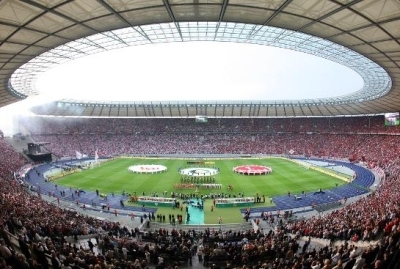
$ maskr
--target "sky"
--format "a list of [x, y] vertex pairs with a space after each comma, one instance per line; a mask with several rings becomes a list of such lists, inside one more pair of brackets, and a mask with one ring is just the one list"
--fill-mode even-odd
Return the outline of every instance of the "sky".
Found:
[[234, 101], [249, 100], [281, 100], [319, 98], [337, 96], [356, 91], [362, 88], [363, 84], [362, 78], [354, 71], [344, 66], [309, 54], [278, 48], [249, 44], [203, 41], [205, 42], [187, 42], [165, 43], [137, 46], [92, 55], [75, 60], [52, 69], [40, 76], [36, 84], [37, 90], [42, 94], [58, 98], [118, 101], [176, 101], [197, 100], [201, 101], [226, 100]]
[[86, 56], [51, 69], [40, 76], [35, 85], [40, 94], [5, 107], [0, 108], [0, 129], [6, 133], [12, 133], [15, 127], [12, 115], [29, 115], [28, 107], [60, 99], [78, 99], [100, 101], [193, 101], [251, 101], [305, 99], [320, 98], [344, 95], [361, 89], [363, 85], [362, 78], [354, 71], [344, 66], [309, 54], [278, 48], [259, 45], [209, 41], [205, 42], [189, 42], [165, 43], [137, 46]]

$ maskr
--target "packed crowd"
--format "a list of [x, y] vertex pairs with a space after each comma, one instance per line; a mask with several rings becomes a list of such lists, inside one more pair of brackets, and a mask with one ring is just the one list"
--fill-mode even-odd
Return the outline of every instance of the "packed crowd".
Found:
[[[156, 134], [148, 135], [144, 134], [130, 135], [46, 135], [34, 136], [36, 140], [51, 142], [48, 146], [49, 150], [59, 157], [75, 157], [77, 151], [93, 157], [97, 149], [100, 157], [105, 155], [110, 156], [128, 154], [144, 155], [149, 154], [159, 155], [164, 154], [221, 154], [225, 153], [240, 154], [273, 154], [296, 155], [314, 156], [332, 158], [341, 158], [357, 160], [367, 160], [381, 165], [385, 162], [389, 162], [397, 157], [397, 153], [400, 149], [397, 136], [389, 135], [368, 135], [344, 134], [300, 134], [282, 133], [277, 135], [259, 134], [209, 134], [201, 136], [194, 134]], [[373, 145], [384, 145], [378, 147]]]
[[[382, 162], [387, 162], [398, 156], [396, 152], [400, 149], [396, 133], [400, 135], [400, 127], [395, 126], [387, 127], [383, 126], [383, 115], [372, 117], [315, 118], [251, 119], [209, 119], [209, 123], [200, 125], [191, 119], [69, 119], [33, 118], [22, 122], [26, 129], [30, 131], [34, 140], [51, 143], [46, 147], [59, 158], [76, 156], [76, 151], [93, 157], [97, 149], [98, 155], [140, 154], [219, 154], [223, 153], [244, 154], [288, 154], [337, 158], [345, 158], [353, 160], [369, 160], [382, 166]], [[385, 146], [381, 147], [370, 146], [378, 144]]]
[[[301, 268], [332, 268], [336, 269], [345, 268], [398, 268], [399, 251], [391, 240], [383, 240], [380, 244], [372, 245], [364, 249], [360, 249], [352, 243], [346, 242], [342, 245], [314, 247], [310, 244], [310, 240], [299, 243], [295, 237], [287, 236], [286, 230], [279, 227], [266, 233], [259, 231], [231, 231], [225, 232], [207, 229], [201, 232], [189, 231], [173, 231], [169, 234], [162, 230], [146, 235], [146, 240], [161, 245], [165, 245], [179, 251], [166, 255], [166, 259], [178, 261], [180, 257], [175, 254], [181, 253], [182, 247], [191, 253], [190, 260], [197, 255], [198, 261], [209, 268]], [[198, 244], [191, 243], [197, 238]]]
[[17, 154], [13, 148], [7, 143], [5, 139], [0, 139], [0, 150], [1, 154], [0, 167], [0, 178], [9, 180], [10, 179], [14, 178], [14, 172], [16, 171], [26, 163], [27, 163], [27, 159], [23, 158], [21, 155]]
[[[196, 126], [188, 132], [183, 119], [167, 127], [171, 129], [181, 126], [187, 130], [179, 134], [165, 131], [166, 125], [165, 120], [153, 119], [158, 127], [135, 120], [135, 125], [127, 120], [125, 125], [119, 126], [121, 119], [109, 119], [114, 129], [99, 119], [93, 119], [94, 123], [87, 124], [86, 120], [56, 125], [51, 119], [31, 128], [45, 127], [33, 136], [41, 141], [51, 142], [52, 150], [60, 156], [67, 156], [76, 150], [89, 154], [97, 149], [107, 154], [214, 153], [273, 153], [284, 154], [292, 149], [294, 154], [362, 159], [384, 169], [386, 177], [378, 190], [354, 203], [332, 213], [278, 226], [276, 230], [265, 234], [261, 231], [232, 232], [206, 231], [201, 233], [177, 231], [171, 233], [161, 230], [154, 234], [145, 234], [142, 239], [149, 240], [148, 244], [139, 245], [136, 240], [137, 231], [128, 230], [117, 223], [98, 220], [56, 207], [29, 193], [24, 185], [13, 179], [13, 173], [27, 161], [6, 144], [5, 139], [0, 139], [0, 150], [4, 155], [0, 162], [0, 223], [1, 227], [0, 254], [0, 268], [7, 268], [4, 264], [18, 268], [48, 268], [48, 260], [43, 258], [44, 253], [51, 255], [51, 263], [54, 268], [141, 268], [146, 268], [151, 264], [161, 268], [176, 266], [196, 258], [208, 267], [244, 268], [316, 268], [380, 268], [395, 269], [400, 268], [400, 201], [398, 185], [400, 173], [399, 138], [395, 135], [370, 134], [366, 135], [352, 133], [361, 123], [360, 132], [366, 129], [370, 132], [379, 130], [377, 117], [356, 119], [302, 119], [300, 126], [296, 119], [275, 119], [260, 128], [262, 120], [251, 120], [243, 125], [234, 118], [218, 124], [218, 130], [230, 130], [223, 134], [211, 132]], [[319, 249], [308, 248], [307, 241], [301, 248], [295, 239], [286, 236], [284, 232], [333, 240], [340, 239], [352, 241], [380, 239], [379, 243], [360, 251], [350, 243], [337, 247], [330, 246]], [[63, 241], [64, 236], [96, 233], [100, 255], [96, 255], [89, 249], [74, 246]], [[4, 230], [19, 236], [22, 254], [13, 252]], [[338, 133], [314, 134], [315, 126], [336, 127]], [[239, 133], [245, 130], [262, 130], [275, 128], [276, 133]], [[277, 131], [287, 122], [292, 124], [290, 128], [282, 127], [287, 133]], [[301, 125], [305, 133], [291, 133], [287, 130], [299, 130]], [[153, 129], [153, 134], [140, 133], [140, 127], [149, 132]], [[116, 134], [107, 134], [107, 130], [116, 130]], [[137, 127], [138, 133], [131, 134]], [[30, 251], [25, 251], [24, 243]], [[97, 127], [90, 130], [88, 126]]]
[[93, 118], [53, 118], [27, 117], [21, 118], [20, 123], [33, 134], [123, 134], [173, 132], [178, 133], [186, 133], [191, 132], [198, 133], [265, 133], [290, 132], [294, 133], [305, 132], [332, 133], [400, 133], [400, 127], [396, 126], [384, 127], [384, 116], [361, 116], [357, 117], [307, 118], [209, 118], [207, 124], [196, 123], [193, 118]]

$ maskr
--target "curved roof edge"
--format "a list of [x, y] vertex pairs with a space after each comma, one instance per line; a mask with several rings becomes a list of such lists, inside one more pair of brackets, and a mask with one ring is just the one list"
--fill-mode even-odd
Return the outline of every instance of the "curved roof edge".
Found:
[[[8, 83], [14, 71], [30, 60], [43, 53], [68, 42], [103, 32], [130, 27], [138, 30], [140, 35], [144, 35], [141, 25], [164, 23], [172, 23], [178, 25], [179, 22], [198, 21], [231, 22], [283, 28], [324, 38], [358, 53], [379, 64], [389, 75], [392, 81], [392, 88], [388, 93], [375, 99], [345, 104], [330, 105], [324, 104], [294, 106], [288, 105], [276, 107], [267, 111], [268, 115], [295, 115], [318, 116], [372, 114], [400, 111], [400, 42], [399, 38], [400, 8], [400, 1], [318, 0], [300, 1], [284, 0], [266, 1], [262, 0], [244, 1], [179, 1], [175, 0], [163, 1], [158, 0], [138, 1], [125, 0], [113, 1], [88, 1], [84, 0], [66, 1], [25, 1], [3, 0], [0, 4], [0, 26], [2, 30], [0, 46], [0, 108], [19, 101], [24, 97], [18, 97], [11, 93]], [[59, 110], [53, 115], [68, 115], [67, 110]], [[258, 28], [251, 29], [251, 34], [257, 34]], [[182, 31], [178, 28], [179, 37], [182, 41]], [[229, 114], [229, 110], [216, 112]], [[82, 115], [82, 112], [74, 112], [73, 115]], [[103, 114], [95, 110], [92, 114]]]
[[[322, 38], [290, 30], [261, 25], [223, 22], [181, 22], [176, 24], [172, 23], [145, 25], [139, 27], [131, 27], [100, 33], [63, 44], [36, 57], [23, 65], [14, 72], [10, 80], [14, 91], [24, 96], [37, 95], [38, 93], [35, 87], [35, 82], [41, 74], [54, 67], [79, 58], [116, 49], [142, 45], [149, 45], [158, 43], [200, 41], [245, 43], [276, 47], [306, 53], [338, 63], [352, 69], [362, 77], [364, 84], [362, 89], [346, 95], [315, 99], [287, 100], [273, 100], [269, 101], [253, 100], [238, 102], [226, 101], [233, 105], [242, 103], [257, 102], [264, 104], [285, 104], [306, 105], [325, 104], [329, 105], [346, 104], [376, 99], [388, 93], [392, 86], [392, 81], [389, 75], [381, 66], [362, 55], [343, 46]], [[69, 103], [87, 103], [91, 101], [69, 99]], [[180, 103], [172, 100], [167, 103]], [[195, 101], [209, 104], [211, 102]], [[125, 103], [121, 100], [120, 104]], [[109, 103], [105, 101], [101, 103]], [[128, 104], [132, 102], [124, 102]]]

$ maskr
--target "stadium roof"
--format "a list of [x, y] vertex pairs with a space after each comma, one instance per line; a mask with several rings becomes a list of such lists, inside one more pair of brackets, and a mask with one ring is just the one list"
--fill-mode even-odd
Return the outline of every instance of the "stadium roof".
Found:
[[[104, 50], [93, 38], [106, 40], [110, 46], [127, 46], [126, 41], [121, 39], [121, 34], [129, 34], [134, 42], [143, 43], [195, 40], [201, 39], [270, 44], [269, 38], [282, 40], [279, 46], [301, 51], [306, 47], [309, 53], [337, 61], [348, 66], [352, 65], [364, 78], [364, 91], [337, 99], [282, 102], [240, 102], [196, 103], [195, 101], [174, 103], [80, 103], [75, 100], [68, 100], [65, 105], [55, 104], [45, 109], [35, 109], [38, 114], [89, 116], [193, 116], [201, 114], [211, 116], [319, 116], [373, 114], [400, 110], [400, 21], [400, 0], [355, 0], [351, 1], [293, 0], [258, 1], [234, 0], [174, 0], [112, 1], [98, 0], [30, 1], [26, 0], [16, 1], [5, 0], [0, 2], [0, 56], [0, 107], [13, 103], [30, 94], [29, 90], [21, 92], [10, 90], [10, 77], [16, 70], [37, 56], [57, 47], [64, 49], [57, 54], [57, 49], [47, 56], [46, 62], [34, 62], [39, 72], [52, 61], [57, 63], [71, 59], [75, 55], [89, 53], [85, 49]], [[24, 77], [23, 85], [29, 85], [35, 79], [34, 72], [16, 74]], [[80, 51], [64, 44], [78, 40], [82, 46]], [[281, 28], [272, 35], [266, 26]], [[324, 43], [323, 39], [329, 40], [341, 46]], [[383, 67], [391, 78], [385, 77], [385, 73], [379, 66]], [[312, 38], [301, 33], [323, 38]], [[359, 54], [366, 56], [360, 59]]]

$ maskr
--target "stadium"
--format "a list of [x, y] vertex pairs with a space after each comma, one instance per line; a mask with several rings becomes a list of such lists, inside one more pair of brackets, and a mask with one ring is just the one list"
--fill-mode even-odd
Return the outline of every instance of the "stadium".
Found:
[[[130, 1], [102, 0], [18, 1], [0, 0], [1, 63], [0, 68], [0, 151], [0, 193], [1, 211], [0, 268], [318, 268], [400, 268], [399, 191], [399, 176], [400, 46], [400, 2], [393, 0], [276, 0], [272, 1], [202, 0], [187, 1], [165, 0]], [[232, 84], [212, 84], [210, 78], [223, 74], [228, 67], [222, 51], [212, 57], [221, 60], [207, 73], [184, 65], [188, 72], [178, 71], [172, 64], [179, 58], [171, 49], [163, 51], [170, 56], [167, 66], [156, 60], [138, 64], [141, 69], [163, 67], [146, 78], [148, 84], [163, 87], [173, 98], [166, 100], [150, 99], [140, 93], [161, 97], [161, 92], [151, 94], [143, 83], [132, 92], [142, 99], [127, 98], [120, 100], [94, 99], [101, 91], [82, 99], [71, 87], [61, 97], [46, 99], [36, 83], [47, 73], [83, 59], [126, 48], [142, 49], [172, 44], [189, 45], [196, 42], [210, 44], [216, 52], [221, 44], [235, 44], [246, 49], [238, 53], [249, 58], [252, 51], [269, 47], [284, 50], [289, 58], [295, 52], [339, 65], [354, 73], [362, 85], [347, 92], [329, 88], [331, 82], [319, 86], [319, 94], [314, 96], [287, 94], [276, 99], [254, 98], [250, 84], [258, 90], [258, 82], [239, 82], [237, 74], [231, 76]], [[178, 88], [178, 81], [183, 81], [186, 92], [179, 100], [166, 85], [169, 80]], [[204, 55], [193, 49], [185, 56], [200, 62]], [[106, 93], [111, 97], [120, 85], [115, 79]], [[215, 99], [204, 90], [207, 81], [215, 96], [221, 93], [222, 99]], [[334, 81], [344, 78], [331, 68]], [[115, 68], [106, 68], [98, 77], [106, 76]], [[194, 73], [193, 82], [182, 79], [190, 73]], [[319, 73], [315, 71], [310, 80], [318, 80]], [[54, 90], [66, 83], [58, 81]], [[236, 91], [243, 95], [235, 100]], [[67, 74], [67, 80], [78, 80]]]

